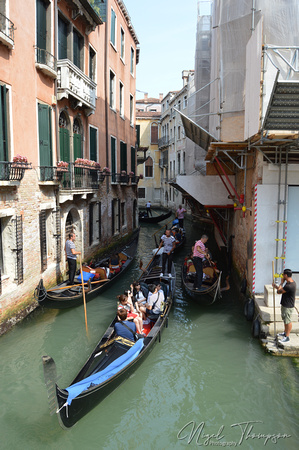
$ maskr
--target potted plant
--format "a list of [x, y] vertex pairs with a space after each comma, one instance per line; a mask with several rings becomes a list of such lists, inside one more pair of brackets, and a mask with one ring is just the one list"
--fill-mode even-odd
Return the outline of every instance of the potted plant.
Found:
[[57, 171], [61, 172], [65, 172], [68, 171], [68, 165], [70, 165], [66, 162], [62, 161], [58, 161], [57, 164]]
[[13, 157], [13, 161], [12, 166], [15, 167], [19, 167], [23, 168], [28, 165], [28, 161], [27, 157], [17, 154], [17, 155]]
[[104, 167], [102, 170], [102, 172], [106, 175], [110, 175], [110, 173], [111, 173], [109, 168], [108, 167]]

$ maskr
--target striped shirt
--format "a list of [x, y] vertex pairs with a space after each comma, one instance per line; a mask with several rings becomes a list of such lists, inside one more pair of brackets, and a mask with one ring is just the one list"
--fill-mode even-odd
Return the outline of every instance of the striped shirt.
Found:
[[199, 253], [198, 248], [197, 250], [198, 245], [203, 253], [204, 252], [206, 251], [206, 248], [204, 244], [201, 240], [199, 240], [195, 243], [194, 248], [193, 257], [200, 257], [202, 260], [205, 256], [203, 254]]

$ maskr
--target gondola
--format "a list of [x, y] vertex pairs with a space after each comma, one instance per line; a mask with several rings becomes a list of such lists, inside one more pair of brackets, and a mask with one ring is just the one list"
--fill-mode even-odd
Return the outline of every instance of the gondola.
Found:
[[148, 223], [157, 223], [170, 217], [172, 213], [172, 211], [168, 211], [167, 213], [162, 214], [158, 216], [148, 216], [147, 212], [145, 211], [139, 211], [139, 222]]
[[[186, 236], [185, 231], [186, 230], [182, 229], [181, 240], [178, 242], [177, 242], [175, 247], [173, 251], [174, 254], [178, 253], [180, 250], [184, 245], [186, 241]], [[151, 251], [154, 255], [156, 253], [158, 248], [157, 247]], [[159, 249], [159, 254], [162, 254], [163, 252], [163, 247], [161, 247], [160, 251]], [[156, 237], [155, 235], [155, 242], [157, 246], [158, 244]]]
[[203, 305], [212, 305], [215, 301], [221, 297], [221, 290], [220, 286], [221, 282], [221, 271], [217, 270], [213, 262], [206, 261], [203, 265], [203, 273], [204, 273], [202, 286], [200, 290], [195, 290], [193, 286], [195, 274], [195, 268], [191, 259], [187, 256], [184, 260], [182, 267], [181, 273], [183, 286], [188, 296], [197, 302]]
[[[139, 234], [139, 228], [134, 233], [130, 242], [117, 249], [114, 249], [113, 253], [104, 258], [93, 265], [91, 270], [88, 268], [84, 268], [84, 272], [96, 272], [95, 278], [87, 280], [84, 284], [86, 302], [103, 292], [109, 287], [111, 282], [113, 282], [121, 276], [125, 272], [132, 262], [137, 250]], [[80, 277], [77, 277], [73, 286], [68, 287], [67, 280], [50, 289], [46, 290], [41, 279], [35, 291], [34, 296], [41, 306], [54, 309], [64, 309], [74, 307], [83, 304], [82, 283]], [[122, 264], [119, 270], [111, 270], [107, 278], [107, 269], [111, 255], [117, 252], [122, 260]], [[83, 273], [83, 279], [87, 275]]]
[[55, 362], [50, 356], [43, 356], [44, 377], [47, 388], [51, 413], [57, 413], [60, 425], [64, 428], [70, 428], [99, 403], [135, 371], [144, 358], [153, 347], [155, 342], [161, 338], [161, 331], [168, 323], [168, 315], [172, 305], [175, 288], [175, 270], [173, 264], [172, 273], [172, 278], [160, 278], [161, 266], [161, 256], [155, 256], [151, 264], [141, 277], [140, 282], [150, 284], [156, 281], [160, 281], [165, 294], [165, 303], [163, 313], [147, 329], [144, 337], [135, 342], [115, 336], [114, 327], [117, 317], [113, 319], [103, 336], [82, 368], [67, 389], [61, 389], [56, 382], [57, 378]]

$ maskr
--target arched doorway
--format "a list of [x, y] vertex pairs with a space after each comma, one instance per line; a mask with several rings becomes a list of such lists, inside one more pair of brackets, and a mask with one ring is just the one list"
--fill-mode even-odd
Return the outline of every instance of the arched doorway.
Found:
[[76, 236], [76, 240], [75, 245], [77, 250], [81, 251], [82, 245], [82, 233], [81, 220], [78, 212], [76, 208], [72, 208], [68, 213], [66, 218], [65, 227], [65, 241], [69, 238], [69, 234], [73, 232], [74, 232]]
[[70, 122], [68, 117], [65, 111], [60, 112], [59, 121], [59, 132], [60, 154], [60, 159], [61, 161], [70, 162], [70, 143], [69, 126]]

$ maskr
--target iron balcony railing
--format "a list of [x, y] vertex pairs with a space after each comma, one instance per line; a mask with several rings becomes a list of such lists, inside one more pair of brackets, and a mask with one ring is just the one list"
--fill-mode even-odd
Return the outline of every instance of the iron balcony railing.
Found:
[[128, 184], [129, 182], [129, 176], [128, 174], [116, 173], [112, 173], [111, 176], [111, 182], [115, 184]]
[[40, 47], [35, 47], [36, 55], [36, 63], [48, 66], [51, 69], [56, 72], [57, 72], [57, 58], [56, 58], [50, 53], [47, 50], [39, 48]]
[[73, 163], [69, 163], [68, 168], [62, 168], [50, 166], [40, 166], [40, 181], [45, 182], [60, 182], [60, 188], [64, 190], [81, 189], [85, 190], [92, 189], [98, 189], [101, 182], [103, 182], [105, 178], [105, 174], [99, 169], [91, 168], [90, 166], [78, 165]]
[[10, 162], [1, 161], [0, 164], [0, 181], [20, 181], [23, 179], [25, 172], [26, 169], [31, 169], [31, 164], [26, 163], [22, 163]]
[[14, 41], [14, 23], [1, 13], [0, 14], [0, 32], [1, 32], [8, 38], [13, 41]]
[[169, 145], [169, 136], [164, 136], [158, 139], [158, 147], [161, 148]]

